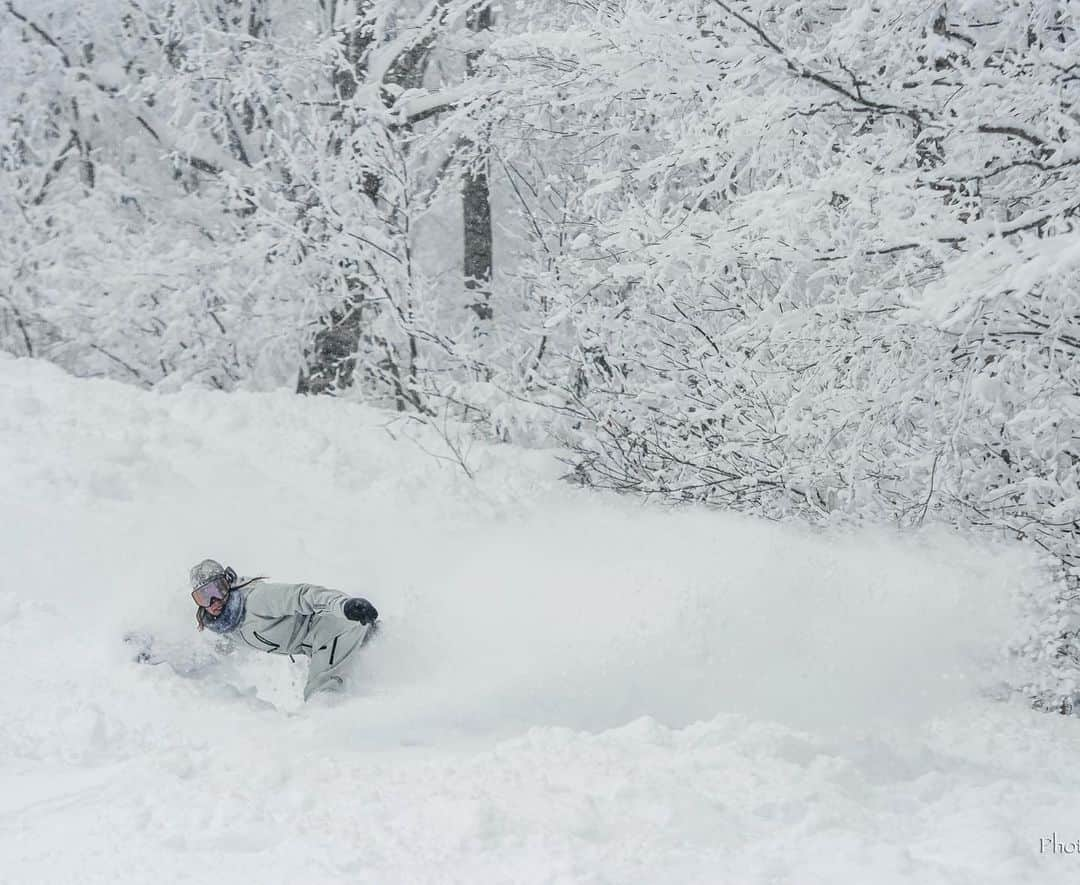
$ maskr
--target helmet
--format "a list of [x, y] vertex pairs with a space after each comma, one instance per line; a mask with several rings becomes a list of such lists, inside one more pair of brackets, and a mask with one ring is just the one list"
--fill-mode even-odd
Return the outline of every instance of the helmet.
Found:
[[190, 569], [189, 578], [192, 590], [196, 590], [215, 580], [224, 578], [230, 588], [235, 584], [237, 577], [234, 570], [223, 566], [217, 561], [210, 559], [205, 559], [194, 566]]

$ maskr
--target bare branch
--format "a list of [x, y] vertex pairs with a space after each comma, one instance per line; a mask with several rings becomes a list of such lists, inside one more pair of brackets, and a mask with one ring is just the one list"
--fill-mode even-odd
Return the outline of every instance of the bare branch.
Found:
[[884, 113], [904, 116], [910, 119], [920, 128], [924, 127], [923, 113], [888, 103], [873, 101], [862, 96], [860, 90], [852, 91], [824, 75], [814, 71], [792, 60], [780, 45], [770, 38], [760, 26], [755, 24], [722, 0], [712, 1], [756, 34], [763, 43], [777, 54], [784, 62], [787, 68], [799, 78], [811, 80], [859, 105]]
[[53, 37], [26, 16], [16, 10], [11, 0], [8, 0], [7, 7], [10, 13], [17, 19], [22, 22], [41, 38], [45, 42], [59, 53], [65, 67], [72, 68], [71, 60], [66, 52]]

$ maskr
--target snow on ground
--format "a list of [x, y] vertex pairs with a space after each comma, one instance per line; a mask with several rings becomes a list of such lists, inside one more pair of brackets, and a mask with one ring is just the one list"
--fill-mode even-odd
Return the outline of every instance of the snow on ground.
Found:
[[[980, 546], [939, 532], [902, 538], [883, 530], [821, 533], [712, 512], [669, 510], [573, 489], [557, 481], [560, 466], [550, 454], [475, 445], [467, 457], [478, 478], [470, 483], [438, 436], [356, 405], [277, 394], [145, 393], [108, 382], [71, 379], [46, 364], [0, 357], [0, 883], [148, 882], [549, 883], [1005, 883], [1078, 881], [1080, 856], [1043, 850], [1052, 832], [1063, 845], [1080, 838], [1080, 730], [1076, 721], [993, 700], [1017, 588], [1038, 578], [1021, 550]], [[219, 659], [212, 638], [195, 632], [186, 568], [209, 555], [246, 573], [317, 582], [373, 599], [386, 627], [364, 654], [357, 695], [337, 704], [299, 702], [304, 663], [240, 652]], [[151, 632], [177, 665], [139, 665], [123, 636]]]

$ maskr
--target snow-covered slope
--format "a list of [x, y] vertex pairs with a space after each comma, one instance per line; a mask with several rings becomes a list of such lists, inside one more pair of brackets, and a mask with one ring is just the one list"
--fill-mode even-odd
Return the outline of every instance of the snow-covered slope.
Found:
[[[1075, 720], [1034, 714], [1019, 704], [991, 700], [1012, 622], [1014, 591], [1037, 576], [1021, 550], [978, 546], [937, 532], [901, 539], [884, 531], [818, 533], [711, 512], [673, 512], [570, 488], [556, 481], [561, 467], [551, 455], [477, 446], [466, 455], [477, 481], [467, 479], [438, 435], [355, 405], [281, 395], [149, 394], [111, 383], [74, 380], [43, 363], [0, 359], [0, 882], [680, 882], [1068, 882], [1080, 875], [1080, 857], [1039, 851], [1041, 838], [1080, 839], [1080, 734]], [[205, 556], [219, 557], [243, 573], [317, 582], [371, 598], [384, 615], [385, 631], [364, 653], [359, 694], [337, 705], [299, 703], [303, 662], [240, 653], [218, 661], [212, 639], [196, 632], [185, 584], [186, 567]], [[130, 633], [153, 634], [177, 666], [135, 664]]]

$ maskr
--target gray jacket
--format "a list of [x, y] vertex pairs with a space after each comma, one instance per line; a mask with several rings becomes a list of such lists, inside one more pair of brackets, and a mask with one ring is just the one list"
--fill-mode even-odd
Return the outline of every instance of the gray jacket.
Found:
[[253, 648], [266, 652], [287, 655], [310, 655], [318, 649], [315, 645], [316, 637], [326, 633], [324, 621], [334, 621], [338, 633], [356, 625], [346, 619], [344, 612], [344, 603], [349, 597], [337, 591], [312, 584], [292, 584], [257, 581], [232, 591], [242, 595], [244, 610], [240, 622], [230, 634]]

